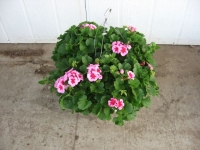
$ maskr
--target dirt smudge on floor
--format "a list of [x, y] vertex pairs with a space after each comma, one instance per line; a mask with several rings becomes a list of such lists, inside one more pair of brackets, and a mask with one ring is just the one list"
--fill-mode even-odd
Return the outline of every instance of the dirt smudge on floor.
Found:
[[35, 50], [29, 49], [25, 49], [27, 50], [2, 50], [1, 49], [0, 54], [6, 56], [13, 58], [18, 57], [25, 57], [38, 56], [42, 56], [44, 54], [44, 50], [40, 49], [33, 49]]
[[38, 74], [42, 75], [46, 75], [50, 72], [55, 69], [55, 67], [47, 65], [40, 65], [40, 68], [35, 70], [35, 73]]

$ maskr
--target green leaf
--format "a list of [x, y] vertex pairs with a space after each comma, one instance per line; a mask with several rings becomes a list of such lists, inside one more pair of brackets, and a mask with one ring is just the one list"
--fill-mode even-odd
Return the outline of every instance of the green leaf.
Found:
[[38, 83], [43, 85], [47, 83], [48, 79], [46, 76], [44, 79], [39, 81]]
[[66, 108], [74, 110], [77, 110], [77, 106], [73, 103], [73, 97], [69, 95], [68, 96], [64, 96], [60, 98], [59, 102], [61, 109], [65, 110]]
[[96, 92], [96, 88], [95, 84], [91, 84], [90, 87], [91, 92]]
[[109, 72], [110, 70], [110, 69], [109, 65], [103, 65], [102, 71], [105, 72]]
[[108, 103], [108, 97], [107, 96], [103, 96], [102, 98], [101, 96], [101, 101], [99, 102], [103, 105], [107, 105]]
[[95, 36], [95, 32], [96, 34], [95, 30], [89, 30], [89, 36]]
[[141, 68], [140, 64], [139, 63], [135, 63], [134, 65], [134, 69], [133, 70], [136, 76], [138, 76], [140, 72]]
[[80, 42], [79, 49], [84, 52], [87, 52], [87, 47], [84, 42]]
[[59, 102], [61, 109], [64, 110], [66, 109], [66, 106], [64, 104], [65, 99], [66, 101], [65, 97], [61, 97], [60, 101]]
[[94, 107], [92, 111], [92, 112], [94, 115], [98, 115], [100, 112], [102, 108], [102, 105], [99, 103], [97, 103]]
[[96, 86], [97, 93], [103, 93], [105, 91], [104, 87], [104, 83], [102, 82], [98, 83], [97, 84], [97, 88]]
[[102, 94], [95, 94], [94, 99], [99, 103], [100, 103], [102, 96]]
[[116, 125], [123, 126], [124, 124], [124, 123], [121, 116], [119, 114], [118, 117], [115, 117], [114, 116], [113, 121]]
[[107, 64], [111, 62], [111, 60], [109, 56], [110, 55], [103, 55], [100, 60], [100, 63]]
[[37, 83], [44, 85], [46, 82], [46, 80], [41, 80]]
[[53, 86], [51, 86], [50, 91], [53, 92], [57, 89]]
[[85, 96], [85, 91], [79, 90], [81, 91], [79, 91], [74, 94], [74, 98], [76, 101], [80, 99], [78, 98], [81, 98], [84, 94]]
[[132, 112], [134, 113], [131, 113], [126, 116], [126, 120], [128, 121], [133, 120], [136, 116], [136, 112]]
[[112, 34], [111, 37], [112, 41], [118, 41], [120, 38], [118, 35], [114, 34]]
[[86, 55], [84, 56], [82, 56], [82, 62], [85, 63], [83, 64], [87, 66], [91, 61], [92, 63], [92, 58], [90, 56]]
[[147, 108], [149, 108], [149, 107], [151, 103], [150, 96], [147, 97], [142, 100], [142, 104]]
[[94, 39], [92, 38], [88, 38], [86, 41], [86, 45], [89, 46], [95, 47], [94, 46]]
[[147, 89], [147, 91], [150, 95], [154, 96], [158, 95], [158, 89], [153, 87], [151, 87]]
[[111, 44], [106, 43], [104, 46], [104, 49], [108, 51], [112, 50], [111, 49]]
[[126, 70], [130, 70], [131, 69], [131, 65], [128, 63], [123, 63], [123, 69]]
[[150, 81], [155, 82], [155, 76], [154, 75], [150, 75]]
[[98, 115], [99, 119], [104, 120], [108, 119], [107, 118], [107, 117], [102, 109]]
[[56, 66], [59, 70], [64, 71], [67, 69], [68, 69], [67, 60], [65, 58], [61, 59], [59, 62], [58, 60]]
[[90, 30], [89, 27], [85, 27], [81, 30], [81, 34], [84, 36], [88, 35]]
[[104, 87], [104, 83], [102, 82], [97, 82], [99, 83], [94, 83], [90, 85], [90, 88], [91, 92], [98, 93], [103, 93], [105, 91]]
[[104, 110], [105, 115], [108, 116], [110, 115], [110, 108], [109, 107], [105, 107]]
[[60, 34], [60, 36], [56, 39], [61, 40], [64, 38], [64, 35]]
[[116, 90], [119, 90], [124, 89], [124, 84], [123, 86], [124, 81], [119, 78], [118, 77], [114, 83], [114, 86]]
[[79, 99], [80, 101], [83, 100], [87, 100], [87, 96], [86, 95], [82, 95]]
[[112, 96], [117, 98], [119, 95], [119, 91], [118, 90], [114, 90], [112, 93]]
[[90, 107], [92, 103], [92, 102], [87, 100], [87, 96], [85, 95], [83, 95], [80, 99], [79, 97], [78, 107], [79, 109], [84, 110]]
[[144, 96], [144, 93], [142, 89], [137, 89], [137, 96], [138, 100], [142, 100]]
[[119, 70], [123, 69], [123, 66], [120, 62], [118, 65]]
[[84, 113], [82, 114], [86, 116], [89, 115], [90, 112], [87, 110], [85, 110], [81, 113]]
[[72, 45], [70, 44], [66, 44], [66, 50], [69, 51], [72, 49]]
[[139, 80], [135, 78], [134, 80], [130, 80], [132, 79], [128, 80], [128, 82], [132, 89], [133, 88], [138, 88], [138, 87], [140, 83], [140, 81]]
[[83, 36], [78, 36], [79, 43], [84, 39]]
[[87, 72], [87, 67], [84, 65], [80, 66], [79, 68], [81, 72], [81, 73], [86, 74]]
[[67, 54], [67, 52], [66, 47], [64, 43], [62, 43], [58, 48], [57, 50], [59, 54], [63, 55]]
[[131, 103], [127, 102], [128, 103], [125, 103], [124, 109], [127, 113], [131, 113], [133, 111], [133, 107]]
[[71, 67], [74, 60], [75, 62], [76, 60], [76, 59], [72, 57], [73, 58], [69, 58], [68, 62]]
[[110, 72], [113, 74], [115, 74], [118, 69], [117, 68], [115, 65], [111, 65], [113, 66], [110, 66]]
[[121, 95], [123, 95], [127, 96], [127, 90], [120, 90]]

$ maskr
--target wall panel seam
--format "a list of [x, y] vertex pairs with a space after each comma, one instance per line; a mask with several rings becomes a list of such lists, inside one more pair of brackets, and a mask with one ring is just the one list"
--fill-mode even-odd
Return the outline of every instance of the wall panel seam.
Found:
[[53, 9], [54, 11], [55, 19], [57, 27], [58, 34], [60, 34], [61, 33], [60, 24], [58, 13], [57, 8], [56, 1], [54, 0], [52, 0]]
[[10, 42], [9, 35], [8, 35], [2, 20], [0, 16], [0, 25], [2, 28], [4, 34], [8, 42], [9, 44]]
[[185, 20], [188, 10], [190, 2], [190, 0], [187, 0], [185, 9], [184, 14], [184, 15], [180, 24], [179, 29], [177, 33], [176, 40], [174, 44], [180, 43], [179, 42], [180, 38], [183, 27]]
[[34, 42], [36, 42], [36, 39], [33, 32], [32, 26], [30, 22], [30, 19], [28, 15], [27, 10], [24, 3], [24, 0], [20, 0], [21, 6], [25, 16], [28, 26], [29, 30], [30, 30], [31, 36]]

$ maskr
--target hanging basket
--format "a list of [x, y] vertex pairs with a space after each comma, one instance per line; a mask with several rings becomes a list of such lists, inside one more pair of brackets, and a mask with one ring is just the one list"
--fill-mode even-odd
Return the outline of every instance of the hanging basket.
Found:
[[[82, 22], [77, 26], [73, 25], [62, 35], [58, 39], [58, 41], [51, 57], [55, 63], [57, 69], [50, 72], [50, 75], [39, 82], [41, 84], [48, 84], [52, 87], [49, 89], [59, 97], [59, 103], [62, 110], [70, 109], [74, 112], [81, 113], [85, 115], [92, 113], [102, 120], [112, 120], [117, 125], [123, 125], [125, 121], [129, 121], [135, 118], [137, 112], [143, 107], [149, 107], [151, 102], [150, 97], [158, 94], [158, 87], [155, 80], [155, 61], [152, 56], [159, 47], [154, 43], [147, 44], [143, 34], [139, 32], [132, 26], [116, 27], [109, 26], [109, 30], [103, 26], [99, 25], [94, 22]], [[117, 113], [114, 118], [111, 117], [113, 113]]]

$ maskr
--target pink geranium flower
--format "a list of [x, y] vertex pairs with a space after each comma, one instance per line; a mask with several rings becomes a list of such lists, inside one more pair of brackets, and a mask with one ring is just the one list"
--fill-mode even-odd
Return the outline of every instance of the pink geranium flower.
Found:
[[118, 100], [114, 98], [111, 98], [108, 102], [108, 106], [112, 107], [116, 107], [117, 109], [118, 104]]
[[54, 84], [54, 87], [57, 89], [58, 93], [64, 93], [66, 88], [69, 87], [65, 85], [65, 81], [63, 76], [59, 77], [61, 78], [58, 78]]
[[112, 46], [112, 51], [115, 53], [120, 53], [121, 50], [121, 46], [115, 45]]
[[65, 83], [63, 76], [62, 76], [56, 80], [54, 84], [54, 87], [57, 88], [60, 83], [64, 85], [64, 81]]
[[112, 44], [112, 46], [116, 45], [119, 46], [123, 43], [119, 41], [114, 41]]
[[124, 56], [128, 54], [128, 52], [127, 47], [123, 45], [122, 47], [121, 45], [121, 51], [120, 52], [121, 56]]
[[129, 51], [132, 47], [130, 46], [132, 45], [127, 44], [124, 46], [126, 46]]
[[90, 82], [93, 82], [97, 80], [98, 79], [98, 75], [94, 73], [87, 73], [87, 77]]
[[90, 82], [93, 82], [99, 79], [102, 79], [102, 75], [100, 73], [102, 72], [100, 68], [99, 69], [99, 64], [91, 64], [86, 68], [88, 69], [87, 76], [87, 77]]
[[147, 63], [147, 64], [151, 71], [152, 69], [153, 71], [153, 66], [151, 64]]
[[125, 43], [118, 41], [114, 41], [112, 44], [112, 50], [114, 53], [121, 54], [121, 56], [124, 56], [128, 54], [128, 50], [132, 49], [131, 48], [131, 45], [127, 44], [123, 44]]
[[110, 98], [112, 99], [108, 100], [108, 106], [110, 107], [114, 107], [119, 109], [119, 110], [123, 109], [124, 105], [123, 99], [118, 100], [115, 98]]
[[67, 81], [69, 77], [69, 76], [73, 70], [73, 68], [71, 69], [64, 73], [66, 74], [63, 76], [65, 81]]
[[77, 78], [79, 82], [82, 81], [83, 81], [83, 75], [78, 72], [77, 72], [76, 76], [77, 74]]
[[64, 93], [65, 91], [65, 86], [61, 84], [58, 84], [57, 89], [58, 93]]
[[129, 26], [128, 29], [132, 32], [136, 31], [136, 28], [132, 26]]
[[96, 29], [96, 26], [92, 24], [89, 24], [90, 29], [92, 30]]
[[77, 78], [70, 77], [68, 81], [68, 84], [72, 87], [76, 86], [78, 83], [79, 82]]
[[99, 64], [91, 64], [86, 68], [89, 70], [93, 70], [94, 69], [95, 70], [99, 68]]
[[[68, 70], [70, 71], [65, 72], [64, 76], [62, 76], [55, 81], [54, 86], [57, 89], [58, 93], [63, 93], [65, 92], [65, 88], [66, 90], [69, 86], [73, 87], [77, 85], [80, 81], [83, 81], [83, 75], [77, 71], [72, 69]], [[68, 84], [66, 85], [65, 83], [68, 79]]]
[[123, 99], [120, 99], [117, 104], [117, 108], [120, 110], [123, 109], [124, 105]]
[[135, 75], [132, 71], [128, 71], [127, 73], [128, 75], [128, 79], [133, 79], [134, 80]]
[[96, 29], [96, 26], [92, 24], [89, 24], [85, 23], [87, 24], [82, 24], [81, 28], [82, 26], [82, 28], [87, 27], [89, 27], [91, 31], [92, 30]]
[[122, 68], [120, 71], [121, 74], [124, 74], [124, 70]]

